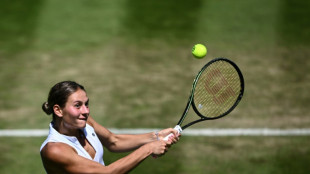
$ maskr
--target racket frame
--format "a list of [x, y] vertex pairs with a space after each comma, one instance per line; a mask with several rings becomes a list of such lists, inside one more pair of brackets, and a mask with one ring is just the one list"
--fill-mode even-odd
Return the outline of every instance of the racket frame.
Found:
[[[192, 106], [195, 113], [201, 118], [187, 124], [183, 126], [181, 126], [182, 130], [196, 123], [207, 120], [212, 120], [220, 118], [230, 113], [238, 104], [241, 100], [243, 96], [244, 90], [244, 79], [242, 74], [238, 66], [232, 61], [226, 58], [220, 57], [221, 58], [216, 58], [212, 60], [203, 66], [196, 76], [193, 82], [192, 87], [188, 101], [185, 109], [180, 119], [177, 124], [177, 126], [180, 126], [183, 122], [190, 108], [190, 106]], [[240, 78], [240, 89], [239, 94], [234, 104], [224, 113], [218, 116], [214, 117], [207, 117], [201, 114], [196, 107], [194, 101], [193, 102], [195, 89], [199, 78], [205, 69], [210, 65], [218, 61], [225, 61], [229, 63], [234, 67], [238, 74]]]

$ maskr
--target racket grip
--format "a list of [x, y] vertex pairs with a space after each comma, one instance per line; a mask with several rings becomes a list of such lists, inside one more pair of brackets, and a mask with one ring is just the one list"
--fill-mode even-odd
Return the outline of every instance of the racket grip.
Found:
[[[182, 128], [178, 125], [177, 125], [173, 128], [179, 132], [177, 133], [181, 133], [182, 132]], [[173, 133], [170, 133], [170, 134], [166, 136], [163, 140], [168, 141], [169, 138], [174, 136]]]

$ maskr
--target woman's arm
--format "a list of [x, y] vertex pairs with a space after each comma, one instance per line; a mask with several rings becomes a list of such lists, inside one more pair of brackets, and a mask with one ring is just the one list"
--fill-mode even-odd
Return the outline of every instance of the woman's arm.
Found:
[[143, 146], [139, 148], [127, 156], [107, 166], [104, 166], [98, 163], [78, 155], [74, 149], [68, 145], [63, 143], [49, 143], [42, 149], [41, 153], [41, 157], [45, 168], [47, 172], [52, 174], [67, 173], [73, 174], [76, 173], [94, 174], [92, 173], [101, 174], [108, 173], [112, 174], [114, 173], [119, 174], [128, 172], [134, 168], [141, 162], [151, 154], [158, 155], [164, 154], [167, 149], [166, 142], [164, 141], [154, 141]]
[[160, 141], [161, 140], [166, 136], [173, 132], [174, 136], [174, 137], [170, 139], [167, 143], [169, 145], [178, 141], [178, 136], [179, 136], [177, 131], [171, 128], [165, 129], [161, 131], [160, 130], [156, 136], [155, 132], [150, 133], [133, 135], [123, 134], [114, 134], [104, 127], [99, 124], [90, 116], [89, 116], [88, 120], [88, 124], [89, 124], [94, 128], [97, 135], [104, 146], [108, 149], [113, 152], [127, 152], [136, 149], [145, 144], [158, 140], [158, 137]]

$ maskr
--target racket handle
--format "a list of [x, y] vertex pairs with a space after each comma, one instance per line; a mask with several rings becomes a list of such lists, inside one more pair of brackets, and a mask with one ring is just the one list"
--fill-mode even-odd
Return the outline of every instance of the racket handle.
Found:
[[[181, 133], [182, 132], [182, 128], [178, 125], [177, 125], [173, 128], [179, 132], [177, 133]], [[163, 140], [168, 141], [169, 138], [174, 136], [173, 133], [170, 133], [170, 134], [166, 136]]]

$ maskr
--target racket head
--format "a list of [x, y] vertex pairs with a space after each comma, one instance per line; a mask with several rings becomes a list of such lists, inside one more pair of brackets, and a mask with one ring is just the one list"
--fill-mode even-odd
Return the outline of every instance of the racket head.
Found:
[[244, 89], [244, 79], [242, 74], [239, 68], [235, 63], [230, 60], [226, 58], [216, 58], [211, 61], [204, 66], [200, 71], [196, 77], [194, 81], [193, 88], [194, 89], [193, 93], [192, 106], [194, 111], [200, 116], [202, 120], [209, 120], [221, 118], [231, 112], [238, 104], [243, 97]]

